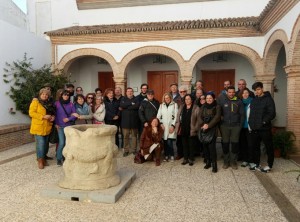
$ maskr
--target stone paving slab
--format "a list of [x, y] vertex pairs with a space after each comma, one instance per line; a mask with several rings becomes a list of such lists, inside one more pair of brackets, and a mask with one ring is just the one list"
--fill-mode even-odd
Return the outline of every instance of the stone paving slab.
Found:
[[[63, 175], [63, 168], [56, 166], [56, 160], [49, 161], [50, 165], [43, 170], [38, 169], [34, 154], [0, 165], [0, 221], [173, 221], [281, 221], [287, 221], [281, 210], [258, 179], [255, 174], [248, 169], [239, 167], [239, 170], [221, 169], [222, 159], [218, 160], [219, 172], [215, 174], [208, 170], [203, 169], [203, 159], [197, 158], [194, 166], [182, 166], [180, 161], [164, 163], [157, 168], [153, 162], [147, 162], [143, 164], [133, 164], [133, 155], [123, 158], [120, 150], [117, 160], [118, 164], [118, 170], [128, 170], [136, 173], [136, 178], [130, 187], [115, 204], [93, 203], [60, 200], [56, 199], [46, 199], [40, 196], [40, 190], [61, 179]], [[300, 183], [296, 181], [296, 174], [285, 174], [284, 171], [299, 167], [288, 160], [276, 159], [273, 171], [267, 175], [290, 201], [296, 209], [300, 212]], [[12, 154], [7, 152], [18, 153], [22, 151], [8, 150], [0, 153], [1, 156], [4, 152], [8, 159]], [[54, 156], [54, 148], [50, 148], [50, 156]], [[31, 151], [35, 149], [32, 143]], [[15, 149], [23, 149], [23, 146]]]

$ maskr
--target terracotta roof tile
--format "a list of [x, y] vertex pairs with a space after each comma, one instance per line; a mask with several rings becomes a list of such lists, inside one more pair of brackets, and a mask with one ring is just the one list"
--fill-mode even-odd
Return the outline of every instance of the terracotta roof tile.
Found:
[[66, 28], [45, 32], [49, 36], [54, 36], [77, 35], [112, 33], [133, 32], [144, 32], [153, 31], [170, 30], [201, 29], [212, 28], [235, 27], [253, 27], [257, 28], [259, 24], [259, 17], [242, 17], [238, 18], [213, 19], [203, 20], [176, 21], [159, 22], [139, 23], [116, 24], [108, 25], [81, 26], [74, 26]]

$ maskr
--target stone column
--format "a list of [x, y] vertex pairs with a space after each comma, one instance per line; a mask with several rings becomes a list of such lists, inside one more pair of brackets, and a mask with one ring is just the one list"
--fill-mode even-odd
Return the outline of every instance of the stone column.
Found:
[[188, 92], [191, 93], [191, 86], [192, 76], [185, 75], [181, 75], [180, 80], [181, 78], [181, 84], [179, 85], [184, 85], [188, 86]]
[[285, 70], [287, 74], [287, 130], [292, 131], [293, 131], [296, 136], [296, 143], [295, 141], [296, 151], [297, 155], [300, 155], [300, 65], [291, 65], [285, 67]]
[[123, 96], [125, 94], [126, 80], [127, 82], [126, 78], [118, 76], [117, 76], [113, 77], [113, 78], [115, 82], [115, 87], [119, 87], [123, 90], [122, 91]]

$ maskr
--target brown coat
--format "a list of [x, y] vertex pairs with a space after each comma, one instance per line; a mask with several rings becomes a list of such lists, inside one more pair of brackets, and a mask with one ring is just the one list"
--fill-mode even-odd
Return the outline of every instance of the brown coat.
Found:
[[158, 126], [158, 131], [156, 134], [152, 134], [152, 127], [150, 126], [146, 127], [145, 126], [141, 135], [140, 142], [140, 149], [143, 150], [143, 155], [149, 154], [149, 150], [151, 146], [155, 143], [159, 143], [160, 150], [162, 149], [163, 145], [162, 141], [163, 135], [164, 132], [162, 128]]

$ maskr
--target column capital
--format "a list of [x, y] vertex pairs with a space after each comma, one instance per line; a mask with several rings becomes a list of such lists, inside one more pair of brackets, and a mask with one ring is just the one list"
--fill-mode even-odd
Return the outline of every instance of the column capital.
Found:
[[118, 83], [119, 84], [124, 84], [126, 82], [126, 78], [125, 78], [121, 76], [114, 76], [113, 78], [116, 84]]
[[300, 75], [300, 65], [289, 65], [284, 67], [286, 74], [287, 72], [288, 77], [299, 77]]

